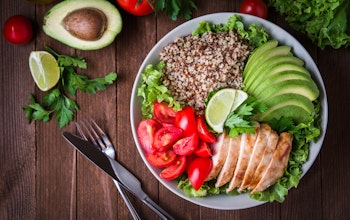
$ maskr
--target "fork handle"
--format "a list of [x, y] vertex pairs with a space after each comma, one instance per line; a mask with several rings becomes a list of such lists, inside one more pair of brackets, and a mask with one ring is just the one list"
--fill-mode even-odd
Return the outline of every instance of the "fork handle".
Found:
[[151, 209], [156, 213], [157, 213], [159, 217], [163, 220], [175, 220], [175, 218], [173, 217], [168, 213], [164, 210], [151, 199], [147, 196], [142, 200], [150, 209]]
[[115, 180], [113, 180], [120, 194], [125, 202], [125, 203], [131, 214], [134, 220], [141, 220], [141, 219], [137, 212], [135, 208], [129, 199], [128, 195], [127, 195], [125, 190], [120, 184], [120, 183]]

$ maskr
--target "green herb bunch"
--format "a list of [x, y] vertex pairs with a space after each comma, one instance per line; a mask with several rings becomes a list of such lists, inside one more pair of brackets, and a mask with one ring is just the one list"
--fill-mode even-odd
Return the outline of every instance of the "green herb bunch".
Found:
[[60, 128], [64, 127], [70, 123], [73, 119], [74, 111], [80, 110], [78, 104], [69, 96], [75, 96], [78, 89], [79, 90], [86, 93], [95, 94], [97, 90], [104, 90], [116, 80], [117, 74], [113, 72], [108, 73], [105, 77], [90, 79], [85, 75], [76, 73], [75, 68], [87, 69], [87, 64], [83, 58], [79, 58], [75, 56], [60, 55], [46, 45], [45, 49], [53, 55], [57, 60], [60, 70], [60, 79], [56, 86], [43, 96], [42, 104], [38, 103], [33, 94], [30, 94], [30, 104], [24, 107], [22, 107], [29, 122], [33, 120], [48, 122], [53, 114], [58, 122]]

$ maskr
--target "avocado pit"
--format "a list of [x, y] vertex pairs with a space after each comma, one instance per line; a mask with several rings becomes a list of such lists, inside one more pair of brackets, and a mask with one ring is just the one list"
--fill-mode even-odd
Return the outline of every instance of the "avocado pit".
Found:
[[62, 22], [63, 26], [69, 33], [78, 38], [82, 40], [93, 41], [100, 39], [103, 35], [106, 29], [107, 25], [107, 18], [105, 14], [101, 10], [94, 8], [82, 8], [71, 12], [64, 18]]

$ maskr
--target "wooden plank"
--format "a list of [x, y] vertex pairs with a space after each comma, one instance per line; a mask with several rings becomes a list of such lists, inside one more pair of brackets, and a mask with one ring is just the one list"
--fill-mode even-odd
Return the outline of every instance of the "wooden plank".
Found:
[[[28, 124], [25, 117], [22, 107], [28, 104], [29, 100], [29, 93], [34, 89], [34, 84], [28, 68], [28, 57], [30, 52], [34, 47], [34, 40], [24, 45], [15, 45], [8, 42], [2, 37], [0, 44], [0, 52], [2, 56], [0, 67], [1, 98], [0, 99], [0, 137], [0, 213], [0, 219], [34, 219], [36, 214], [35, 207], [35, 181], [36, 177], [35, 172], [35, 129], [34, 124]], [[6, 20], [12, 16], [19, 14], [24, 15], [33, 20], [35, 9], [33, 5], [18, 0], [8, 2], [1, 1], [0, 8], [7, 10], [2, 10], [0, 17], [2, 27]]]

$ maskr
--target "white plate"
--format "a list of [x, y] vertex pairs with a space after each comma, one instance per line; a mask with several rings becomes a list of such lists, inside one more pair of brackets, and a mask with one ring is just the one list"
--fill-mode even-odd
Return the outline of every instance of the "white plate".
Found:
[[[193, 30], [197, 28], [200, 21], [206, 21], [214, 23], [226, 23], [229, 18], [235, 13], [217, 13], [196, 18], [182, 24], [171, 31], [160, 40], [151, 50], [143, 62], [136, 77], [133, 87], [130, 105], [130, 113], [132, 132], [136, 145], [141, 156], [146, 165], [152, 173], [158, 180], [162, 184], [171, 191], [182, 198], [198, 205], [214, 209], [229, 210], [243, 209], [263, 204], [264, 202], [257, 201], [250, 198], [246, 193], [238, 196], [219, 195], [200, 198], [190, 198], [185, 195], [183, 191], [178, 189], [176, 181], [165, 181], [159, 177], [160, 169], [156, 168], [149, 164], [140, 145], [136, 134], [137, 126], [141, 119], [141, 104], [142, 98], [137, 96], [137, 90], [141, 83], [141, 73], [148, 64], [156, 64], [159, 62], [158, 55], [164, 46], [174, 41], [176, 38], [191, 34]], [[270, 38], [278, 40], [280, 44], [292, 46], [294, 54], [305, 61], [306, 68], [310, 71], [320, 90], [321, 103], [322, 107], [322, 134], [317, 143], [312, 143], [310, 147], [310, 152], [308, 161], [303, 166], [303, 175], [308, 171], [316, 158], [321, 148], [324, 138], [326, 130], [328, 118], [328, 109], [327, 98], [324, 84], [319, 71], [315, 63], [309, 54], [301, 44], [292, 36], [287, 32], [278, 26], [266, 20], [254, 16], [239, 14], [242, 18], [243, 23], [247, 26], [251, 23], [260, 24], [270, 34]]]

